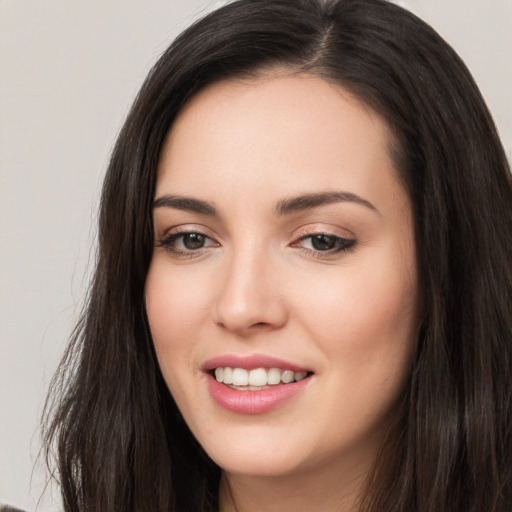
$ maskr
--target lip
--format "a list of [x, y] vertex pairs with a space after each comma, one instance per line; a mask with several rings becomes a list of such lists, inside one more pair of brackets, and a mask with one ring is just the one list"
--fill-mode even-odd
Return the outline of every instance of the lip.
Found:
[[302, 380], [293, 383], [276, 385], [269, 388], [256, 391], [244, 391], [231, 388], [219, 382], [211, 375], [207, 373], [207, 382], [209, 391], [213, 399], [222, 407], [229, 411], [241, 414], [261, 414], [276, 408], [291, 399], [303, 390], [310, 384], [311, 377], [307, 377]]
[[304, 390], [310, 384], [311, 375], [299, 381], [287, 384], [274, 385], [266, 389], [258, 390], [237, 390], [217, 381], [210, 372], [216, 368], [221, 367], [242, 368], [248, 370], [259, 368], [277, 368], [289, 370], [296, 372], [307, 372], [311, 374], [311, 370], [296, 364], [270, 356], [258, 354], [248, 356], [228, 355], [219, 356], [207, 361], [202, 368], [206, 375], [207, 384], [210, 394], [217, 404], [229, 411], [240, 414], [261, 414], [272, 410], [282, 405]]

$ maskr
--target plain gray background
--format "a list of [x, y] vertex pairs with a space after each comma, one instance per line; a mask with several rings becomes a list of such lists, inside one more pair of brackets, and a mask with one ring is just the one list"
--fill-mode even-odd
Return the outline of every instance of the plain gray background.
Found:
[[[48, 384], [80, 308], [94, 254], [95, 220], [101, 183], [111, 147], [125, 115], [146, 73], [171, 40], [197, 17], [226, 2], [199, 0], [44, 0], [0, 0], [0, 433], [0, 500], [31, 510], [35, 509], [44, 488], [45, 476], [41, 463], [36, 464], [39, 445], [38, 420]], [[512, 153], [512, 0], [408, 0], [399, 2], [433, 25], [459, 53], [473, 73], [495, 118], [510, 161]], [[59, 510], [57, 493], [50, 489], [37, 508], [42, 511]]]

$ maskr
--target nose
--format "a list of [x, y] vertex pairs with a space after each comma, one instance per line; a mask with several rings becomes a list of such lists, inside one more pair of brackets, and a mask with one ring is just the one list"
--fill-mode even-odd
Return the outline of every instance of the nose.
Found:
[[288, 313], [282, 292], [279, 288], [277, 280], [278, 271], [269, 256], [265, 254], [256, 254], [252, 251], [244, 251], [243, 254], [236, 254], [227, 261], [220, 284], [220, 288], [214, 310], [215, 322], [223, 328], [242, 336], [248, 336], [256, 332], [278, 329], [287, 323]]

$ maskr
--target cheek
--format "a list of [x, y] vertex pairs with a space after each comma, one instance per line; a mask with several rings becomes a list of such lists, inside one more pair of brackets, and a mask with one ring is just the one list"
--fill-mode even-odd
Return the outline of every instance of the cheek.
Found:
[[396, 252], [389, 251], [389, 258], [383, 250], [377, 259], [373, 257], [356, 265], [337, 268], [320, 279], [317, 277], [307, 282], [301, 290], [296, 290], [296, 308], [299, 312], [298, 319], [309, 332], [311, 338], [316, 340], [323, 350], [342, 361], [350, 361], [350, 368], [346, 371], [373, 364], [378, 365], [380, 361], [391, 365], [399, 361], [408, 362], [414, 349], [418, 323], [418, 291], [417, 280], [412, 257], [408, 260], [409, 264], [405, 266], [403, 260], [396, 257]]
[[[175, 364], [178, 368], [182, 362], [182, 358], [192, 351], [194, 345], [191, 338], [200, 335], [202, 325], [209, 311], [209, 301], [204, 289], [200, 287], [201, 279], [196, 279], [189, 274], [177, 272], [169, 272], [165, 263], [155, 258], [151, 265], [146, 282], [145, 292], [146, 308], [152, 336], [158, 358], [165, 375], [167, 369], [162, 366], [169, 366]], [[167, 357], [167, 353], [172, 353], [172, 357]]]

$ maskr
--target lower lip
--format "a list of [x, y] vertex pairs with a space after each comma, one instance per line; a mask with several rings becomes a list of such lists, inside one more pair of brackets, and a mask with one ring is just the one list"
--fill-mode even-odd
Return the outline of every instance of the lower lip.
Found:
[[304, 389], [309, 383], [310, 377], [292, 383], [273, 386], [266, 389], [254, 391], [249, 390], [245, 391], [231, 388], [226, 385], [219, 382], [209, 374], [208, 376], [208, 385], [209, 391], [213, 399], [221, 406], [229, 411], [241, 414], [259, 414], [267, 412], [278, 407], [294, 397]]

